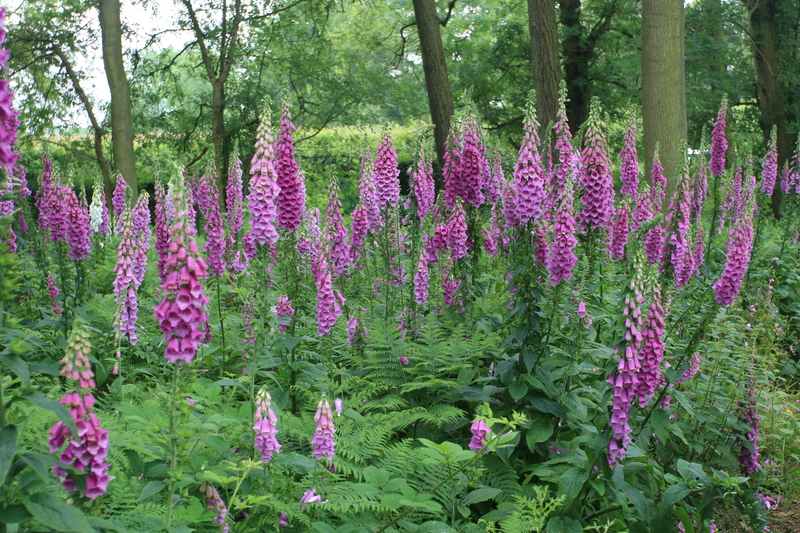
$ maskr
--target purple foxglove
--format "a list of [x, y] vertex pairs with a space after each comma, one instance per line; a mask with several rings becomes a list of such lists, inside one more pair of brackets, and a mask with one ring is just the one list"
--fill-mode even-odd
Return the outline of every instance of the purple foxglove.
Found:
[[135, 248], [133, 264], [134, 282], [135, 289], [139, 288], [144, 278], [146, 268], [147, 256], [151, 243], [152, 231], [150, 227], [149, 194], [143, 191], [140, 195], [132, 213], [133, 236], [135, 244]]
[[170, 236], [169, 226], [167, 221], [168, 207], [166, 203], [166, 194], [161, 179], [158, 175], [155, 180], [155, 219], [154, 223], [156, 236], [155, 247], [158, 254], [158, 260], [157, 264], [159, 274], [162, 280], [166, 278], [166, 262]]
[[279, 330], [283, 332], [287, 331], [288, 325], [292, 322], [295, 311], [287, 296], [280, 296], [277, 301], [276, 306], [276, 314], [279, 324]]
[[570, 131], [565, 107], [567, 96], [567, 91], [566, 82], [562, 80], [559, 92], [559, 108], [557, 114], [557, 120], [553, 127], [556, 138], [554, 146], [558, 154], [558, 163], [551, 178], [551, 191], [552, 198], [551, 202], [554, 206], [558, 205], [559, 199], [566, 184], [575, 174], [575, 167], [578, 161], [576, 154], [572, 145], [572, 136]]
[[278, 431], [276, 426], [277, 420], [275, 414], [271, 408], [271, 397], [269, 393], [264, 390], [260, 390], [257, 396], [256, 402], [255, 423], [254, 427], [255, 433], [255, 448], [261, 452], [261, 459], [266, 464], [271, 461], [273, 454], [280, 452], [281, 446], [276, 437]]
[[56, 299], [60, 293], [60, 291], [56, 284], [53, 275], [48, 273], [47, 279], [48, 283], [48, 296], [51, 302], [52, 302], [51, 306], [53, 317], [59, 318], [62, 314], [62, 302], [54, 300]]
[[721, 104], [712, 132], [711, 151], [711, 157], [709, 169], [712, 176], [719, 176], [723, 174], [726, 162], [725, 158], [728, 145], [725, 132], [726, 128], [727, 106], [727, 97], [724, 97]]
[[136, 278], [134, 270], [134, 265], [137, 246], [133, 233], [132, 215], [130, 211], [124, 211], [120, 233], [120, 242], [118, 246], [118, 257], [117, 262], [113, 270], [116, 275], [113, 284], [117, 308], [114, 322], [114, 326], [121, 336], [127, 336], [131, 344], [135, 345], [138, 341], [136, 330], [136, 323], [138, 319], [138, 303], [135, 290]]
[[666, 314], [662, 305], [662, 298], [660, 286], [654, 279], [650, 279], [648, 283], [652, 298], [644, 324], [641, 328], [641, 336], [643, 340], [639, 355], [641, 366], [636, 392], [640, 407], [644, 407], [653, 396], [657, 387], [663, 382], [661, 367], [665, 351], [664, 333]]
[[397, 156], [392, 138], [388, 135], [384, 134], [381, 139], [377, 152], [373, 167], [373, 179], [376, 189], [376, 193], [381, 211], [383, 211], [389, 206], [399, 206], [400, 198], [399, 170], [397, 160]]
[[601, 120], [599, 99], [593, 97], [582, 149], [580, 159], [579, 178], [582, 191], [581, 200], [584, 207], [577, 217], [583, 229], [599, 228], [606, 228], [612, 218], [614, 197], [613, 181], [609, 165], [605, 138], [602, 130], [604, 126]]
[[778, 172], [777, 130], [777, 126], [773, 126], [767, 152], [762, 163], [762, 184], [761, 191], [768, 196], [772, 196], [776, 183]]
[[187, 205], [184, 199], [185, 191], [181, 177], [177, 175], [175, 184], [171, 188], [176, 209], [176, 217], [170, 232], [170, 239], [165, 266], [166, 276], [161, 285], [164, 297], [160, 304], [154, 308], [160, 330], [165, 334], [166, 343], [165, 356], [170, 362], [176, 362], [180, 365], [191, 362], [200, 347], [205, 341], [208, 316], [204, 310], [209, 298], [204, 293], [200, 280], [206, 278], [208, 274], [205, 262], [199, 253], [196, 243], [192, 237], [187, 234]]
[[484, 249], [487, 254], [494, 259], [497, 255], [498, 249], [502, 236], [502, 230], [498, 222], [498, 205], [494, 204], [492, 207], [489, 226], [484, 229]]
[[326, 238], [330, 246], [330, 258], [332, 263], [333, 271], [337, 278], [343, 275], [352, 263], [351, 251], [348, 241], [348, 232], [344, 222], [341, 210], [341, 202], [339, 198], [339, 187], [335, 178], [330, 181], [325, 223], [326, 229]]
[[413, 173], [414, 195], [417, 201], [417, 214], [420, 220], [424, 219], [433, 206], [435, 198], [435, 184], [433, 176], [433, 165], [431, 159], [425, 152], [424, 148], [420, 150], [416, 171]]
[[445, 149], [443, 171], [445, 205], [447, 209], [452, 209], [455, 205], [457, 197], [463, 196], [458, 165], [458, 159], [461, 148], [460, 140], [455, 128], [448, 135], [445, 145]]
[[449, 220], [447, 234], [448, 232], [448, 246], [450, 250], [453, 261], [456, 261], [468, 255], [468, 230], [466, 222], [466, 217], [462, 203], [457, 201]]
[[[742, 443], [740, 451], [739, 464], [747, 475], [752, 475], [760, 470], [759, 455], [760, 451], [758, 443], [760, 439], [758, 432], [760, 421], [757, 412], [757, 405], [754, 380], [750, 379], [747, 389], [747, 403], [739, 402], [739, 406], [742, 410], [740, 417], [740, 421], [744, 422], [749, 428], [744, 438], [737, 438], [737, 443]], [[749, 445], [743, 443], [745, 439]]]
[[331, 277], [327, 262], [323, 254], [320, 254], [313, 269], [316, 277], [317, 295], [317, 312], [316, 317], [318, 326], [317, 335], [322, 336], [330, 333], [336, 322], [337, 316], [335, 310], [337, 304], [335, 295], [332, 288]]
[[484, 451], [488, 443], [489, 436], [491, 433], [491, 429], [487, 427], [485, 420], [479, 419], [473, 422], [470, 428], [472, 435], [469, 445], [469, 448], [475, 452]]
[[275, 167], [277, 173], [278, 199], [278, 226], [292, 232], [300, 226], [306, 210], [306, 197], [303, 176], [298, 167], [295, 154], [294, 141], [292, 134], [296, 129], [291, 121], [292, 117], [289, 111], [289, 105], [284, 102], [278, 138], [275, 144], [275, 152], [276, 156]]
[[629, 231], [630, 207], [629, 200], [625, 200], [621, 206], [617, 208], [615, 216], [611, 224], [611, 229], [607, 248], [607, 252], [610, 257], [617, 261], [622, 260], [625, 254], [625, 247], [628, 241]]
[[329, 461], [333, 459], [335, 452], [335, 448], [334, 435], [336, 431], [334, 427], [332, 414], [329, 404], [327, 400], [321, 400], [318, 405], [314, 418], [317, 424], [311, 443], [313, 447], [312, 456], [319, 461], [325, 458]]
[[229, 165], [228, 175], [228, 179], [226, 187], [226, 205], [227, 213], [226, 218], [228, 226], [232, 235], [235, 236], [241, 232], [243, 224], [243, 185], [241, 163], [236, 149]]
[[726, 265], [720, 278], [714, 283], [715, 297], [716, 301], [724, 307], [729, 306], [738, 294], [747, 269], [753, 244], [753, 207], [749, 206], [739, 219], [735, 221], [730, 233], [727, 245], [727, 254]]
[[91, 229], [89, 223], [89, 215], [87, 211], [82, 208], [73, 190], [68, 190], [67, 195], [66, 222], [66, 227], [65, 236], [70, 248], [68, 255], [69, 259], [77, 261], [86, 258], [90, 252], [90, 235]]
[[619, 358], [618, 366], [608, 379], [613, 388], [613, 400], [609, 424], [613, 432], [608, 447], [608, 464], [614, 469], [625, 456], [631, 440], [630, 412], [641, 380], [640, 372], [641, 364], [639, 353], [643, 338], [642, 329], [642, 307], [645, 301], [642, 288], [643, 274], [642, 258], [638, 255], [634, 259], [633, 269], [634, 271], [630, 286], [631, 290], [626, 294], [623, 314], [625, 318], [625, 334], [623, 342], [616, 348]]
[[502, 158], [499, 150], [495, 150], [494, 157], [490, 172], [486, 181], [484, 181], [483, 188], [486, 199], [486, 201], [493, 204], [499, 201], [502, 188], [506, 181], [502, 163]]
[[470, 113], [462, 125], [462, 137], [461, 148], [458, 158], [458, 174], [460, 181], [460, 194], [465, 204], [475, 207], [480, 207], [484, 202], [485, 198], [481, 191], [484, 173], [488, 168], [488, 163], [485, 156], [485, 148], [481, 140], [480, 130], [476, 117]]
[[526, 117], [523, 125], [524, 135], [519, 151], [518, 158], [514, 168], [514, 183], [516, 194], [515, 213], [520, 225], [524, 225], [534, 220], [540, 219], [544, 213], [543, 209], [545, 198], [545, 186], [544, 171], [539, 150], [539, 138], [538, 134], [539, 124], [536, 119], [535, 96], [532, 94], [526, 107]]
[[216, 488], [204, 481], [200, 486], [200, 490], [205, 496], [207, 502], [205, 507], [218, 513], [213, 520], [213, 522], [219, 524], [219, 531], [223, 533], [228, 533], [229, 527], [227, 517], [227, 509]]
[[423, 250], [420, 254], [417, 266], [417, 270], [414, 276], [414, 294], [416, 302], [421, 305], [428, 303], [428, 296], [430, 277], [429, 265], [428, 264], [426, 252]]
[[361, 174], [359, 184], [360, 201], [363, 206], [368, 224], [368, 230], [374, 233], [378, 231], [382, 225], [381, 208], [373, 173], [373, 163], [370, 153], [366, 152], [362, 155], [361, 166]]
[[219, 194], [213, 174], [210, 169], [198, 187], [198, 194], [205, 199], [202, 203], [203, 215], [206, 220], [207, 239], [203, 246], [207, 259], [210, 275], [219, 276], [224, 275], [228, 266], [225, 259], [227, 242], [220, 212]]
[[[276, 165], [276, 146], [273, 138], [268, 109], [262, 114], [260, 124], [258, 129], [254, 155], [251, 162], [250, 172], [251, 176], [247, 205], [251, 216], [249, 240], [260, 246], [277, 243], [279, 236], [274, 225], [278, 221], [279, 211], [278, 202], [280, 198], [279, 180]], [[290, 160], [284, 168], [288, 170], [296, 170], [296, 164], [292, 165]], [[287, 182], [291, 181], [290, 176], [284, 178]], [[287, 134], [291, 137], [291, 131]]]
[[[67, 446], [59, 456], [60, 461], [87, 473], [85, 497], [94, 500], [106, 492], [110, 479], [107, 472], [110, 465], [106, 462], [109, 442], [108, 431], [103, 428], [93, 409], [95, 401], [94, 396], [88, 393], [82, 395], [76, 391], [65, 395], [59, 402], [68, 408], [78, 430], [78, 436], [73, 436], [69, 428], [60, 421], [50, 430], [48, 441], [50, 453], [56, 453], [66, 442]], [[78, 489], [75, 482], [64, 469], [56, 466], [53, 468], [58, 478], [63, 479], [62, 484], [70, 494]]]
[[572, 272], [577, 263], [577, 258], [574, 249], [578, 241], [574, 234], [575, 230], [575, 221], [573, 203], [573, 195], [572, 180], [567, 179], [558, 200], [557, 209], [554, 219], [553, 232], [553, 240], [547, 264], [551, 284], [556, 285], [563, 280], [572, 278]]
[[127, 195], [127, 185], [125, 179], [121, 174], [117, 174], [115, 188], [112, 197], [112, 204], [114, 211], [114, 216], [117, 223], [117, 232], [121, 231], [122, 225], [122, 216], [125, 210]]
[[513, 181], [509, 181], [505, 185], [502, 196], [503, 216], [504, 214], [505, 229], [508, 234], [512, 234], [513, 230], [519, 227], [520, 223], [516, 213], [516, 209], [517, 195], [515, 186]]

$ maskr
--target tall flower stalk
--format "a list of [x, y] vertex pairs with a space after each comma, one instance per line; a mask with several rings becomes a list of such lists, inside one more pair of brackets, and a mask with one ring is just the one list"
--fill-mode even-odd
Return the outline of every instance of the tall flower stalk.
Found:
[[195, 240], [187, 234], [187, 208], [182, 176], [177, 175], [171, 189], [176, 211], [176, 216], [170, 231], [170, 240], [165, 263], [166, 276], [161, 285], [164, 295], [162, 302], [154, 308], [160, 329], [165, 335], [166, 344], [165, 355], [167, 360], [180, 366], [191, 361], [204, 341], [205, 333], [202, 328], [207, 322], [208, 317], [205, 312], [205, 306], [208, 301], [200, 281], [208, 275], [206, 264], [199, 253]]

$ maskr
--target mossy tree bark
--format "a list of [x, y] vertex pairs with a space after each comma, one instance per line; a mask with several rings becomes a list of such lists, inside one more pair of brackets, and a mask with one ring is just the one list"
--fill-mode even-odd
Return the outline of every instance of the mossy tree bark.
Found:
[[659, 148], [659, 155], [667, 181], [666, 201], [662, 208], [666, 209], [675, 186], [677, 168], [680, 160], [680, 141], [687, 139], [687, 125], [685, 103], [685, 89], [683, 43], [683, 0], [642, 0], [642, 107], [646, 172], [648, 181], [651, 175], [652, 162], [657, 144]]
[[122, 35], [119, 0], [98, 0], [99, 18], [102, 36], [103, 61], [111, 95], [111, 121], [113, 154], [114, 158], [113, 167], [122, 174], [132, 193], [132, 201], [136, 201], [138, 194], [135, 160], [130, 90], [129, 82], [124, 67], [122, 51]]
[[450, 129], [454, 109], [441, 35], [439, 26], [444, 23], [439, 19], [435, 0], [413, 0], [415, 17], [420, 43], [420, 48], [431, 116], [434, 127], [434, 136], [439, 167], [443, 167], [446, 139]]

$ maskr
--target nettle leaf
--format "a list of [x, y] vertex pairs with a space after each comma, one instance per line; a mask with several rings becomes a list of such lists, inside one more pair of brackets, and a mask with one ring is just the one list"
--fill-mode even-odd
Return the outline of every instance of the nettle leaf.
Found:
[[581, 491], [589, 476], [589, 472], [586, 468], [579, 466], [575, 466], [566, 471], [560, 478], [558, 482], [558, 496], [563, 496], [567, 503], [576, 498]]
[[20, 499], [29, 513], [39, 522], [56, 531], [70, 533], [94, 533], [94, 530], [83, 513], [75, 507], [67, 504], [52, 494], [41, 492], [28, 496], [20, 496]]
[[17, 451], [17, 431], [15, 426], [11, 425], [7, 425], [0, 429], [0, 487], [4, 484], [7, 475], [10, 469]]

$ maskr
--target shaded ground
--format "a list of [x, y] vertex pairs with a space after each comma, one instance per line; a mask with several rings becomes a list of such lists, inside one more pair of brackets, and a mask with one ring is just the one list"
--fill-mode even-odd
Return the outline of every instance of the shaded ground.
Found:
[[768, 521], [768, 526], [772, 533], [800, 533], [800, 499], [795, 499], [791, 501], [783, 501], [779, 507], [771, 512]]

